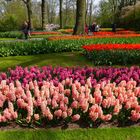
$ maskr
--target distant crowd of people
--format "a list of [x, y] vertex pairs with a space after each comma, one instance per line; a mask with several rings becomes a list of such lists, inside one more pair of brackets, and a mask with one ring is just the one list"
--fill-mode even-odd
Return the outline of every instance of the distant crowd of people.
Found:
[[88, 26], [87, 25], [86, 23], [85, 27], [85, 31], [87, 34], [91, 32], [94, 32], [92, 33], [100, 31], [100, 27], [97, 23], [96, 25], [96, 22], [93, 22], [93, 24]]
[[[94, 35], [94, 32], [99, 32], [100, 30], [100, 25], [96, 24], [96, 22], [93, 22], [93, 24], [88, 26], [87, 25], [86, 23], [85, 27], [85, 31], [88, 35], [89, 34], [92, 32]], [[114, 23], [112, 23], [111, 28], [112, 28], [112, 32], [116, 32], [116, 24]]]
[[[24, 21], [23, 25], [22, 26], [22, 31], [26, 40], [27, 39], [30, 37], [31, 37], [31, 23], [28, 21]], [[89, 35], [91, 34], [89, 33], [94, 34], [94, 32], [99, 32], [100, 30], [100, 25], [99, 25], [95, 22], [92, 23], [94, 24], [87, 26], [87, 24], [85, 24], [85, 32]], [[112, 25], [112, 32], [116, 32], [116, 25], [114, 22]]]

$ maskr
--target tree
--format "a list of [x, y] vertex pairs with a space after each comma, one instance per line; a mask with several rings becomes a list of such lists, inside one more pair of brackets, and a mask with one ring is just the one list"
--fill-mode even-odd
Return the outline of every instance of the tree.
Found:
[[7, 2], [4, 0], [3, 1], [1, 0], [0, 3], [0, 31], [6, 31], [17, 30], [21, 30], [21, 26], [23, 23], [27, 18], [25, 14], [26, 7], [25, 7], [24, 3], [20, 0], [14, 0]]
[[76, 22], [74, 30], [73, 35], [85, 34], [85, 21], [86, 7], [86, 0], [77, 0], [76, 7], [77, 5], [76, 14]]
[[63, 18], [62, 11], [63, 0], [59, 0], [60, 4], [59, 2], [60, 6], [59, 10], [60, 22], [60, 28], [63, 28], [63, 20], [62, 16]]
[[89, 14], [89, 25], [91, 25], [92, 19], [92, 14], [93, 10], [92, 12], [93, 8], [93, 0], [90, 1]]
[[76, 0], [63, 0], [63, 28], [65, 24], [65, 27], [73, 27], [74, 21], [75, 23], [75, 19], [76, 15], [75, 17], [76, 11]]
[[89, 3], [90, 5], [89, 0], [86, 0], [86, 8], [85, 19], [86, 25], [87, 23], [87, 19], [89, 7], [90, 6]]
[[[56, 21], [56, 16], [58, 18], [57, 15], [56, 11], [57, 12], [56, 8], [57, 10], [59, 6], [59, 1], [57, 0], [47, 0], [46, 3], [46, 8], [47, 6], [46, 10], [47, 8], [46, 13], [47, 17], [46, 15], [48, 23], [55, 23]], [[58, 20], [59, 20], [60, 19], [58, 19]], [[59, 21], [58, 22], [59, 24]]]
[[31, 17], [32, 13], [31, 6], [31, 0], [21, 0], [25, 3], [27, 10], [28, 20], [30, 24], [31, 26], [32, 24], [31, 25], [32, 22]]
[[45, 0], [42, 0], [41, 6], [41, 10], [42, 20], [42, 31], [45, 27]]

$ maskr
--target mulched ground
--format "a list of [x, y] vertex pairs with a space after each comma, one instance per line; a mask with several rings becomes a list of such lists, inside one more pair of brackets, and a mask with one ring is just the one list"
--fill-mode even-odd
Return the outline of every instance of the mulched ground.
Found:
[[[11, 122], [7, 125], [0, 126], [0, 129], [1, 131], [6, 130], [15, 130], [19, 129], [17, 130], [22, 129], [20, 130], [25, 129], [50, 129], [55, 130], [55, 129], [59, 130], [58, 129], [62, 130], [69, 129], [87, 128], [91, 128], [91, 127], [82, 122], [74, 123], [62, 124], [50, 126], [36, 126], [34, 125], [30, 126], [24, 125], [26, 126], [21, 126], [14, 122]], [[125, 127], [129, 127], [140, 126], [140, 121], [136, 123], [132, 122], [129, 122], [126, 124], [122, 126], [120, 125], [116, 122], [105, 122], [100, 124], [98, 123], [93, 125], [92, 128], [112, 128]]]

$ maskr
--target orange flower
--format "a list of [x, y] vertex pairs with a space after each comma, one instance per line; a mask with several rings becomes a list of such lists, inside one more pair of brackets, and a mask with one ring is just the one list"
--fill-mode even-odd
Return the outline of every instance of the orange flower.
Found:
[[102, 50], [140, 50], [140, 44], [91, 44], [93, 45], [88, 45], [81, 47], [87, 51]]
[[31, 35], [44, 35], [51, 34], [49, 35], [53, 34], [57, 34], [55, 35], [60, 34], [62, 33], [59, 32], [31, 32]]
[[124, 34], [117, 34], [113, 33], [112, 35], [112, 33], [109, 35], [90, 35], [92, 36], [84, 35], [76, 35], [62, 36], [58, 36], [48, 37], [48, 40], [54, 41], [59, 40], [76, 40], [85, 39], [89, 39], [104, 38], [129, 38], [136, 37], [140, 37], [140, 34], [134, 34], [136, 33], [132, 34], [126, 34], [128, 35]]

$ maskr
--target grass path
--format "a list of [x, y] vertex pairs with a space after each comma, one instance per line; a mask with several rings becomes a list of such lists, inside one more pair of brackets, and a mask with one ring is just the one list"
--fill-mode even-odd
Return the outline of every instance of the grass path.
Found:
[[0, 38], [0, 41], [8, 41], [15, 40], [15, 38]]
[[[21, 56], [16, 56], [4, 57], [0, 57], [0, 73], [1, 71], [5, 71], [9, 68], [15, 68], [17, 66], [24, 66], [22, 67], [31, 66], [35, 66], [35, 65], [39, 66], [43, 66], [50, 65], [54, 67], [59, 66], [67, 67], [68, 66], [72, 67], [75, 66], [81, 66], [79, 67], [89, 66], [93, 67], [94, 65], [94, 64], [79, 52], [63, 52], [65, 53], [61, 53], [43, 54], [39, 55]], [[113, 65], [116, 67], [123, 67], [123, 65]], [[128, 65], [129, 68], [132, 65]], [[140, 64], [139, 65], [140, 67]]]
[[39, 55], [23, 56], [18, 56], [4, 57], [0, 57], [0, 71], [4, 71], [8, 69], [9, 68], [13, 68], [18, 65], [21, 66], [31, 66], [35, 65], [42, 66], [48, 65], [57, 66], [93, 66], [92, 63], [83, 56], [78, 52], [72, 52], [68, 53], [64, 52], [66, 53], [59, 53], [47, 54]]
[[107, 128], [89, 129], [84, 129], [66, 130], [47, 130], [43, 129], [37, 130], [30, 130], [26, 129], [20, 130], [12, 130], [0, 131], [0, 140], [140, 140], [140, 128], [136, 127], [132, 127], [130, 128]]

